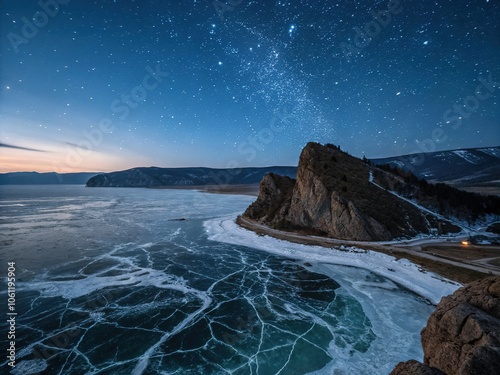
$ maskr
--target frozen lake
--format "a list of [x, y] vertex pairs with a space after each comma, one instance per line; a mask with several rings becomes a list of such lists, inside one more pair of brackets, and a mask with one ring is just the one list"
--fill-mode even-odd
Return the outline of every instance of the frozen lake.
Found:
[[[421, 359], [420, 332], [433, 309], [424, 293], [416, 294], [399, 282], [348, 261], [367, 254], [346, 253], [345, 265], [321, 257], [324, 250], [257, 236], [231, 224], [230, 218], [243, 211], [254, 198], [245, 196], [204, 194], [195, 191], [87, 188], [76, 186], [1, 186], [0, 191], [0, 258], [6, 271], [8, 262], [17, 262], [16, 310], [18, 314], [16, 335], [17, 361], [13, 374], [310, 374], [388, 374], [399, 360]], [[432, 297], [447, 294], [457, 287], [423, 274], [414, 279], [434, 288]], [[410, 266], [395, 261], [395, 267], [409, 267], [408, 275], [416, 271]], [[8, 289], [3, 277], [1, 292], [3, 301]], [[329, 250], [337, 259], [342, 252]], [[380, 264], [392, 261], [388, 256]]]

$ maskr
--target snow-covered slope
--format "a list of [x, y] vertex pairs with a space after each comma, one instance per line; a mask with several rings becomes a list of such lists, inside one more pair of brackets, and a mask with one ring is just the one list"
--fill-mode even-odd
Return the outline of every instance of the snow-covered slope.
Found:
[[500, 183], [500, 146], [496, 147], [480, 148], [443, 151], [428, 153], [404, 155], [394, 157], [370, 160], [376, 164], [390, 164], [410, 170], [418, 176], [423, 177], [430, 181], [443, 181], [459, 183], [465, 185], [472, 185], [481, 183], [492, 182]]

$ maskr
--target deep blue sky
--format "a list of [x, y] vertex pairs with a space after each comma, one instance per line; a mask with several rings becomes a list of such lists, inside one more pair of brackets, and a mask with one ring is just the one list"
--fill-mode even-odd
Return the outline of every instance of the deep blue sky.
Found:
[[[141, 166], [200, 166], [221, 167], [279, 165], [296, 165], [301, 148], [309, 141], [338, 144], [355, 156], [382, 157], [415, 152], [421, 148], [428, 150], [500, 145], [500, 107], [497, 100], [500, 83], [500, 2], [483, 0], [390, 1], [263, 1], [238, 0], [214, 2], [210, 0], [172, 1], [135, 0], [64, 1], [45, 10], [35, 1], [1, 1], [0, 150], [3, 171], [106, 171]], [[389, 9], [380, 20], [385, 26], [375, 22], [372, 14]]]

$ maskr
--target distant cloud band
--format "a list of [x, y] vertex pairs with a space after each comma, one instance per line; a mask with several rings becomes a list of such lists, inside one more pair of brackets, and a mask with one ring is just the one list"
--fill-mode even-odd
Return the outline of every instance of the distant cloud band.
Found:
[[43, 150], [41, 150], [30, 148], [18, 146], [6, 144], [4, 143], [0, 143], [0, 148], [9, 148], [22, 150], [38, 152], [47, 152]]

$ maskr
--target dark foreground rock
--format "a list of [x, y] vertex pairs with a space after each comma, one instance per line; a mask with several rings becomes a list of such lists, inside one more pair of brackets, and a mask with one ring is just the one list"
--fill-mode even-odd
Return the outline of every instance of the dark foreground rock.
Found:
[[479, 280], [457, 290], [453, 295], [443, 298], [429, 319], [426, 327], [422, 330], [421, 337], [424, 354], [424, 364], [420, 364], [414, 360], [398, 364], [390, 375], [417, 374], [421, 375], [428, 374], [467, 375], [498, 375], [500, 371], [500, 277], [496, 276]]
[[415, 360], [409, 360], [411, 361], [403, 362], [399, 363], [391, 373], [391, 375], [445, 375], [440, 371], [438, 369], [432, 368], [426, 365]]

